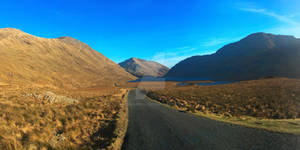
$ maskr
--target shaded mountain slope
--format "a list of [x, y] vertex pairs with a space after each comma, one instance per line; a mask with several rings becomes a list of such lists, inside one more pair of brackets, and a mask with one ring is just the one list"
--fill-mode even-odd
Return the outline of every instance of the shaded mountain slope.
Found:
[[165, 75], [169, 70], [169, 68], [163, 65], [153, 61], [149, 61], [141, 59], [135, 58], [131, 58], [127, 60], [124, 60], [126, 61], [120, 63], [119, 65], [133, 75], [138, 77], [149, 76], [160, 77]]
[[72, 88], [87, 88], [101, 86], [111, 86], [116, 82], [121, 82], [131, 80], [135, 78], [114, 62], [97, 52], [87, 45], [77, 40], [70, 37], [64, 37], [53, 39], [40, 38], [23, 32], [19, 30], [10, 28], [0, 29], [0, 58], [1, 62], [0, 67], [0, 82], [7, 83], [27, 84], [39, 86]]
[[177, 64], [168, 72], [167, 77], [186, 77], [209, 78], [215, 80], [245, 80], [269, 77], [271, 76], [276, 77], [283, 77], [300, 78], [300, 40], [292, 36], [277, 35], [262, 33], [254, 33], [239, 41], [225, 46], [212, 55], [198, 56], [194, 56], [186, 59]]

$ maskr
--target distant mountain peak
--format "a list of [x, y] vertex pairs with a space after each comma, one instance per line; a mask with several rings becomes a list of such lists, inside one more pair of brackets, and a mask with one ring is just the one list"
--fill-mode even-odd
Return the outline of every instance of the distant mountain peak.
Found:
[[133, 57], [126, 60], [127, 61], [137, 61], [139, 60], [135, 57]]
[[249, 40], [247, 41], [252, 40], [263, 40], [268, 39], [274, 35], [262, 32], [256, 32], [258, 33], [254, 33], [247, 36], [240, 41], [244, 41]]
[[254, 33], [249, 35], [243, 39], [241, 40], [260, 40], [264, 39], [267, 40], [272, 40], [277, 38], [278, 40], [278, 38], [285, 39], [297, 39], [293, 36], [289, 35], [278, 35], [269, 33], [261, 32], [256, 32], [258, 33]]
[[253, 33], [247, 36], [263, 36], [272, 35], [274, 34], [262, 32], [255, 32], [257, 33]]
[[137, 58], [135, 57], [131, 57], [133, 58], [128, 59], [123, 62], [122, 61], [119, 65], [125, 69], [125, 70], [134, 75], [138, 77], [146, 76], [150, 76], [159, 77], [163, 76], [168, 72], [169, 68], [163, 65], [156, 62]]

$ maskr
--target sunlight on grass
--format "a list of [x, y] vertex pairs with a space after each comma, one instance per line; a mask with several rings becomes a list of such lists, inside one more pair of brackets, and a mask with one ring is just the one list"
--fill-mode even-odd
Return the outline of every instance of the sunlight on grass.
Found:
[[[68, 96], [73, 96], [79, 101], [76, 103], [60, 102], [54, 103], [50, 103], [41, 96], [44, 92], [37, 90], [24, 89], [23, 91], [10, 89], [4, 88], [6, 89], [1, 89], [2, 93], [0, 93], [0, 149], [80, 149], [93, 149], [94, 147], [105, 148], [111, 144], [116, 135], [114, 133], [116, 128], [119, 110], [126, 106], [120, 94], [116, 95], [121, 91], [114, 91], [110, 93], [101, 94], [101, 91], [96, 91], [90, 92], [86, 91], [74, 93], [70, 90]], [[58, 98], [62, 98], [62, 96], [57, 96]]]
[[143, 87], [149, 97], [174, 108], [196, 113], [199, 115], [221, 121], [258, 128], [262, 128], [274, 131], [291, 133], [296, 134], [300, 134], [300, 110], [296, 108], [300, 107], [300, 80], [296, 79], [277, 78], [273, 79], [267, 79], [248, 81], [243, 81], [231, 84], [210, 86], [185, 86], [181, 87], [177, 86], [173, 86], [163, 89], [148, 88], [147, 85]]

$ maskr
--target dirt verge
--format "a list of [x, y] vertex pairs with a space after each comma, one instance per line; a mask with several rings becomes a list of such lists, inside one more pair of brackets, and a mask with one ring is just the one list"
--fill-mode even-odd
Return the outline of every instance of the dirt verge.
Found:
[[106, 149], [115, 150], [120, 150], [122, 146], [127, 130], [128, 124], [128, 111], [127, 102], [127, 98], [129, 91], [130, 90], [126, 90], [124, 94], [122, 95], [122, 99], [121, 108], [117, 117], [118, 117], [117, 121], [116, 122], [116, 128], [114, 132], [114, 135], [116, 135], [115, 139], [113, 139], [113, 141], [109, 147]]

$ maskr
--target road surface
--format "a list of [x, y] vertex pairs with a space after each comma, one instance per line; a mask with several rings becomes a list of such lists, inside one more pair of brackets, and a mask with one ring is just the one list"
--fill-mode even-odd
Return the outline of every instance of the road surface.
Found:
[[149, 100], [138, 90], [132, 90], [129, 94], [128, 98], [129, 116], [129, 125], [125, 142], [123, 145], [123, 149], [130, 150], [300, 150], [300, 136], [276, 133], [263, 130], [238, 126], [212, 120], [191, 114], [178, 111]]

